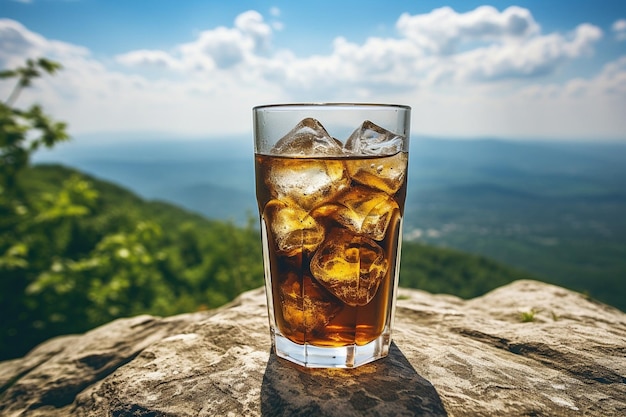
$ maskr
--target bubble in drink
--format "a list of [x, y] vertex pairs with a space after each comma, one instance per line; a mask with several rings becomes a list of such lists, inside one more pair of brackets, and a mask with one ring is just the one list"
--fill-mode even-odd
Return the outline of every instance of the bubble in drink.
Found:
[[304, 209], [309, 210], [315, 206], [331, 199], [347, 188], [350, 182], [346, 168], [343, 162], [337, 159], [278, 158], [277, 158], [270, 168], [266, 178], [269, 187], [274, 197], [285, 201], [289, 200]]
[[308, 156], [312, 155], [327, 156], [341, 156], [343, 153], [342, 144], [338, 141], [330, 136], [320, 122], [312, 118], [307, 118], [299, 122], [295, 127], [276, 143], [271, 152], [274, 155], [293, 156]]
[[296, 206], [292, 206], [279, 200], [272, 200], [266, 204], [263, 215], [268, 221], [273, 237], [275, 243], [279, 252], [292, 256], [299, 252], [305, 251], [312, 252], [321, 244], [324, 238], [324, 229], [307, 212]]
[[377, 125], [370, 121], [365, 121], [362, 125], [353, 132], [346, 142], [345, 147], [349, 154], [362, 155], [375, 155], [379, 156], [386, 155], [394, 155], [403, 150], [404, 144], [404, 138]]
[[324, 328], [335, 316], [342, 306], [323, 288], [318, 283], [308, 276], [299, 277], [296, 273], [291, 272], [287, 274], [287, 279], [280, 285], [279, 289], [283, 319], [292, 334], [302, 333], [304, 334], [317, 332]]
[[369, 303], [374, 297], [387, 271], [388, 264], [382, 248], [374, 241], [366, 237], [352, 234], [342, 229], [335, 229], [315, 254], [310, 265], [311, 271], [315, 278], [327, 289], [344, 303], [350, 306], [363, 306]]

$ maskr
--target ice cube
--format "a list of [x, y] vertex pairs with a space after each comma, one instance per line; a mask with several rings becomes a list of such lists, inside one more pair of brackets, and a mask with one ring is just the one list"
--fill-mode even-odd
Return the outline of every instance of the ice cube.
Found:
[[352, 234], [342, 229], [335, 229], [318, 249], [313, 258], [310, 265], [311, 272], [318, 281], [335, 296], [349, 306], [362, 306], [368, 304], [374, 297], [388, 269], [388, 264], [382, 248], [374, 241], [366, 237]]
[[361, 234], [375, 240], [379, 241], [384, 239], [389, 224], [394, 215], [399, 209], [397, 202], [386, 193], [364, 187], [356, 186], [346, 191], [333, 202], [322, 206], [314, 210], [311, 214], [314, 218], [327, 217], [332, 218], [352, 231], [356, 234]]
[[285, 202], [278, 200], [272, 200], [265, 205], [263, 216], [268, 225], [275, 243], [279, 252], [288, 256], [292, 256], [300, 252], [312, 252], [321, 244], [324, 238], [324, 229], [307, 212], [296, 206], [292, 206]]
[[278, 158], [270, 167], [266, 181], [274, 197], [283, 200], [290, 200], [304, 209], [308, 210], [333, 198], [347, 187], [350, 182], [343, 160], [335, 159], [326, 160], [318, 159], [294, 158]]
[[322, 330], [335, 316], [343, 306], [312, 278], [304, 274], [301, 281], [298, 275], [292, 271], [287, 275], [285, 282], [281, 283], [279, 287], [283, 317], [292, 332], [300, 332], [309, 333]]
[[360, 183], [383, 191], [391, 195], [397, 192], [403, 184], [405, 180], [407, 170], [408, 154], [405, 152], [401, 152], [392, 156], [368, 159], [346, 159], [346, 167], [351, 178], [355, 181]]
[[362, 125], [353, 132], [346, 142], [345, 147], [349, 154], [362, 155], [394, 155], [404, 149], [404, 137], [391, 132], [379, 126], [368, 120], [365, 120]]
[[304, 156], [308, 157], [319, 156], [341, 156], [343, 151], [341, 142], [331, 137], [321, 123], [315, 119], [311, 118], [306, 118], [301, 121], [289, 132], [277, 142], [271, 151], [272, 155], [291, 156]]

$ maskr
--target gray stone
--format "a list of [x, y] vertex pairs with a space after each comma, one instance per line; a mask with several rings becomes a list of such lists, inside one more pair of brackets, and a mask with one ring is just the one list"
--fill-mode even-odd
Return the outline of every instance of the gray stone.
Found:
[[393, 345], [389, 357], [353, 370], [304, 370], [271, 355], [263, 288], [247, 292], [225, 307], [211, 311], [164, 318], [145, 316], [117, 320], [82, 335], [64, 336], [47, 341], [22, 358], [0, 363], [0, 416], [382, 416], [432, 415], [437, 416], [626, 416], [626, 313], [562, 288], [534, 281], [518, 281], [471, 300], [407, 289], [400, 289]]

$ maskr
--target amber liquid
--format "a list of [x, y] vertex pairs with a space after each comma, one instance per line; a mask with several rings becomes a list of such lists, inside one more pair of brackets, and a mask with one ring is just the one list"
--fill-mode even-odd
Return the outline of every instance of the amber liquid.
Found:
[[[386, 193], [398, 204], [389, 214], [389, 221], [384, 237], [376, 242], [382, 249], [388, 267], [373, 298], [364, 305], [349, 305], [343, 302], [317, 280], [311, 270], [311, 262], [319, 248], [288, 253], [281, 252], [272, 230], [271, 220], [264, 215], [266, 205], [271, 201], [276, 201], [277, 193], [268, 180], [273, 164], [285, 164], [285, 157], [262, 155], [257, 154], [255, 158], [256, 190], [264, 237], [265, 262], [269, 264], [269, 278], [273, 301], [275, 324], [281, 334], [297, 344], [309, 344], [322, 347], [338, 347], [352, 345], [364, 345], [379, 337], [390, 323], [392, 297], [397, 274], [400, 236], [406, 189], [406, 154], [403, 154], [401, 185]], [[328, 159], [334, 161], [342, 161], [345, 165], [374, 167], [384, 163], [390, 157], [346, 157]], [[331, 217], [317, 216], [316, 220], [324, 229], [326, 238], [344, 226]], [[295, 171], [300, 167], [305, 169], [310, 161], [320, 162], [321, 158], [298, 158], [298, 162], [293, 165]], [[369, 185], [361, 178], [358, 182], [348, 178], [348, 188], [359, 187], [368, 189]], [[372, 192], [380, 192], [380, 185], [372, 188]], [[335, 202], [326, 199], [323, 204], [331, 205]], [[316, 207], [306, 208], [314, 213]], [[371, 181], [378, 181], [373, 176]]]

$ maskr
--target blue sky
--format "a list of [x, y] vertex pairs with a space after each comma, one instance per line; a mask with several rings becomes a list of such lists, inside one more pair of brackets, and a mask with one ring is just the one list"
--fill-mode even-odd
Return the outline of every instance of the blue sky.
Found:
[[[413, 106], [412, 133], [445, 137], [492, 137], [526, 139], [626, 140], [626, 1], [459, 1], [447, 2], [395, 0], [379, 1], [226, 1], [22, 0], [0, 0], [0, 65], [4, 68], [16, 66], [29, 57], [46, 56], [61, 62], [65, 69], [56, 77], [43, 80], [21, 97], [22, 106], [38, 100], [56, 117], [68, 121], [72, 134], [158, 132], [187, 138], [251, 133], [251, 107], [258, 104], [300, 101], [394, 102]], [[12, 85], [1, 82], [0, 97], [6, 97]]]

